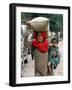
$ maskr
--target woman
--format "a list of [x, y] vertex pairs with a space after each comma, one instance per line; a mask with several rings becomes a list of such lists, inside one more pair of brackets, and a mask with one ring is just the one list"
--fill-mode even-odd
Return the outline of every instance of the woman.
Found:
[[34, 32], [34, 40], [32, 41], [33, 51], [33, 57], [35, 60], [35, 76], [46, 76], [47, 75], [47, 71], [48, 59], [48, 42], [46, 38], [47, 38], [47, 36], [46, 32]]

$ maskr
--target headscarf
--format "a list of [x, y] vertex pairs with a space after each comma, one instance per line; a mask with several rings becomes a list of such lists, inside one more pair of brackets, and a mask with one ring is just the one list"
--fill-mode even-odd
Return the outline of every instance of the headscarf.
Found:
[[38, 41], [36, 32], [34, 32], [34, 36], [35, 40], [32, 41], [32, 45], [36, 48], [41, 52], [44, 53], [48, 52], [48, 42], [46, 38], [47, 38], [47, 36], [46, 32], [41, 32], [41, 36], [43, 37], [43, 42], [42, 43]]

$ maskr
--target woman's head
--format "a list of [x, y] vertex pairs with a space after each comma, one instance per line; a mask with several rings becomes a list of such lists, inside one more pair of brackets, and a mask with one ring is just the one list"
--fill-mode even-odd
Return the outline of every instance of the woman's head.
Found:
[[47, 38], [46, 32], [34, 32], [34, 37], [37, 41], [42, 42]]

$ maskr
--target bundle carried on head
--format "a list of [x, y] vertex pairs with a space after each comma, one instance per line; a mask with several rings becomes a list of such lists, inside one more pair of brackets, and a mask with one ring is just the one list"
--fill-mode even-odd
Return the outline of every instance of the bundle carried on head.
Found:
[[32, 21], [27, 21], [27, 25], [35, 32], [39, 32], [46, 31], [47, 35], [48, 33], [48, 19], [44, 17], [38, 17], [31, 20]]

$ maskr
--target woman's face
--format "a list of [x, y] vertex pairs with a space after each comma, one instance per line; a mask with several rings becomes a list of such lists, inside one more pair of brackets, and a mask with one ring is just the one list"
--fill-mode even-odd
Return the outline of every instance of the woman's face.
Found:
[[38, 32], [37, 39], [39, 42], [43, 42], [43, 37], [40, 32], [39, 34]]

